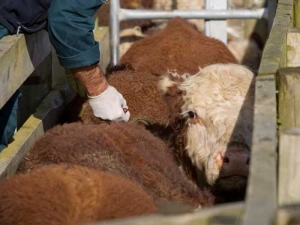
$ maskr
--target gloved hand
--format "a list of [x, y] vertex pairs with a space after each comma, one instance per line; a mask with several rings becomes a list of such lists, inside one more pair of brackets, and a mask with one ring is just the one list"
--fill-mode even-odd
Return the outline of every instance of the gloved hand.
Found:
[[128, 121], [130, 117], [130, 112], [128, 111], [128, 107], [126, 101], [120, 93], [112, 86], [108, 85], [108, 87], [104, 92], [97, 96], [92, 97], [88, 95], [88, 101], [92, 109], [95, 116], [105, 120], [118, 121]]

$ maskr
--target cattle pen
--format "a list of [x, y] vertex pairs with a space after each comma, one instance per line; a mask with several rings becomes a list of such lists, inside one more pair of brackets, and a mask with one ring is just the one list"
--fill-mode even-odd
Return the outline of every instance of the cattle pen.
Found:
[[[269, 11], [272, 18], [271, 28], [266, 42], [256, 79], [255, 98], [254, 126], [249, 181], [245, 201], [241, 202], [226, 204], [204, 209], [191, 213], [173, 215], [166, 212], [161, 214], [122, 220], [97, 223], [97, 225], [123, 225], [154, 224], [158, 225], [219, 224], [265, 225], [270, 224], [284, 225], [291, 224], [300, 224], [300, 175], [297, 171], [299, 167], [300, 156], [297, 151], [300, 146], [300, 103], [299, 89], [300, 61], [300, 0], [278, 0], [275, 8]], [[0, 179], [6, 179], [15, 173], [19, 163], [27, 151], [44, 132], [59, 122], [67, 105], [75, 95], [62, 75], [69, 72], [60, 67], [45, 30], [31, 35], [19, 35], [7, 36], [0, 40], [0, 109], [17, 90], [22, 89], [23, 99], [20, 103], [22, 107], [19, 113], [20, 118], [18, 131], [14, 134], [14, 140], [0, 154]], [[95, 39], [99, 41], [103, 56], [100, 63], [101, 68], [106, 68], [110, 62], [109, 31], [107, 27], [95, 30]]]

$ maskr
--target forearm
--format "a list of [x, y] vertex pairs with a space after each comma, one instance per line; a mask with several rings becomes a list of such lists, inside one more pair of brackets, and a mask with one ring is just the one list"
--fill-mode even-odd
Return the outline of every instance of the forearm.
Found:
[[87, 1], [83, 0], [53, 0], [49, 12], [49, 19], [48, 28], [50, 40], [56, 51], [62, 66], [66, 68], [69, 68], [78, 80], [85, 88], [88, 95], [93, 96], [101, 94], [106, 89], [108, 85], [104, 76], [97, 64], [99, 62], [100, 54], [98, 42], [95, 42], [93, 33], [94, 25], [94, 21], [93, 16], [101, 5], [103, 1], [99, 0], [91, 0]]
[[101, 70], [97, 64], [100, 58], [100, 52], [98, 43], [94, 39], [93, 31], [94, 27], [94, 21], [93, 16], [101, 5], [103, 4], [103, 0], [53, 0], [49, 10], [48, 19], [48, 29], [50, 41], [56, 50], [59, 59], [62, 66], [71, 70], [80, 83], [85, 87], [88, 97], [88, 101], [92, 109], [95, 116], [105, 120], [124, 121], [128, 121], [130, 116], [126, 101], [120, 93], [113, 87], [109, 86]]
[[97, 64], [93, 65], [71, 70], [72, 72], [75, 76], [78, 81], [85, 87], [87, 95], [92, 96], [96, 96], [100, 94], [106, 90], [108, 86], [108, 84], [104, 75], [101, 70]]

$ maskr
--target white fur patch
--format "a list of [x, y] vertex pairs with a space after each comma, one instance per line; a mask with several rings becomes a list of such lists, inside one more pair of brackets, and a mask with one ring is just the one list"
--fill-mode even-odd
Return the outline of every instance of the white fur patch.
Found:
[[161, 80], [160, 80], [158, 84], [158, 88], [162, 94], [166, 93], [168, 90], [168, 88], [173, 87], [171, 86], [176, 85], [176, 82], [172, 81], [171, 81], [169, 77], [163, 76]]
[[158, 90], [163, 94], [165, 94], [171, 86], [177, 85], [180, 83], [178, 82], [180, 79], [184, 79], [188, 76], [186, 75], [180, 75], [175, 71], [173, 71], [169, 70], [166, 74], [161, 77], [159, 82], [158, 83]]

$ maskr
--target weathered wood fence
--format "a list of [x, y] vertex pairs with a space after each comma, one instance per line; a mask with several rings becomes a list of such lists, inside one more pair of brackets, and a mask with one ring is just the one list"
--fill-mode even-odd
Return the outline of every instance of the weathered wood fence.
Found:
[[[256, 90], [252, 152], [251, 166], [246, 201], [238, 203], [227, 204], [205, 209], [201, 209], [195, 212], [175, 215], [162, 214], [123, 220], [98, 223], [107, 225], [170, 224], [180, 225], [195, 224], [225, 224], [262, 225], [279, 224], [277, 225], [300, 224], [300, 175], [299, 168], [300, 156], [298, 152], [300, 148], [300, 57], [300, 0], [278, 0], [275, 18], [264, 51], [256, 82]], [[26, 152], [41, 135], [58, 121], [66, 104], [72, 98], [72, 93], [65, 79], [61, 79], [65, 71], [58, 66], [57, 59], [49, 43], [47, 32], [42, 31], [36, 34], [26, 36], [22, 35], [5, 37], [0, 40], [0, 109], [18, 88], [25, 90], [36, 90], [40, 92], [29, 93], [29, 96], [41, 96], [35, 100], [33, 105], [29, 104], [32, 111], [25, 110], [29, 115], [14, 137], [14, 141], [0, 154], [0, 179], [4, 179], [14, 173], [20, 161]], [[101, 51], [107, 53], [101, 64], [102, 68], [106, 67], [109, 62], [109, 41], [107, 27], [102, 30], [96, 30], [96, 39], [101, 40]], [[29, 82], [33, 77], [39, 77], [38, 82]], [[43, 89], [37, 87], [42, 85]]]

